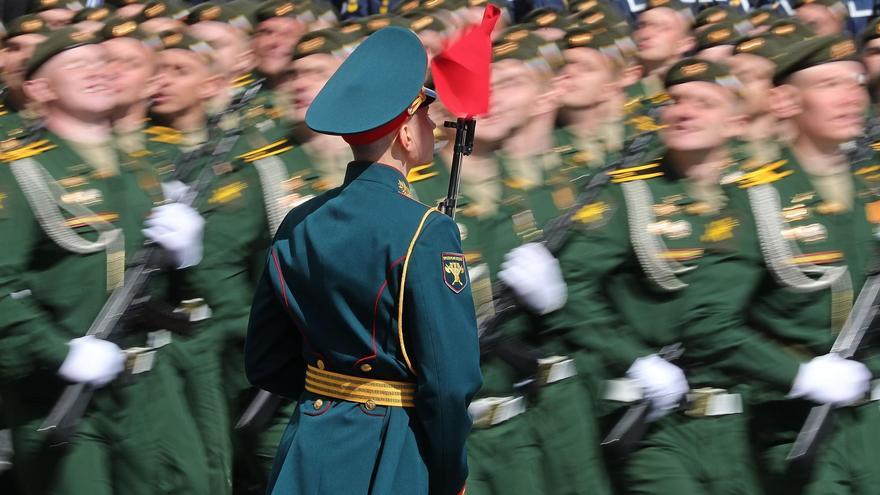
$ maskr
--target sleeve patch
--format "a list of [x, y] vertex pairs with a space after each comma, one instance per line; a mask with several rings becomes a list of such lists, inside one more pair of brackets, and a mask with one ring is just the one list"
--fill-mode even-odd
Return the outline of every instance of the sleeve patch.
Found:
[[461, 292], [468, 284], [468, 277], [466, 260], [464, 254], [456, 253], [441, 253], [441, 262], [443, 279], [446, 286], [456, 294]]

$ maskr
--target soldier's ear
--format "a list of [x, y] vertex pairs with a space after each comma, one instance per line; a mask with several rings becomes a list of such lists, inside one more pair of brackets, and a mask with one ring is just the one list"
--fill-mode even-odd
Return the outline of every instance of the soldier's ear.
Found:
[[790, 119], [800, 114], [802, 110], [802, 104], [800, 91], [796, 86], [788, 84], [773, 87], [770, 91], [768, 100], [771, 113], [778, 119]]
[[46, 78], [37, 78], [26, 81], [23, 86], [23, 90], [27, 99], [42, 104], [44, 104], [55, 100], [58, 97], [52, 89], [48, 79]]
[[416, 131], [414, 127], [415, 123], [415, 116], [412, 116], [397, 132], [397, 141], [404, 151], [409, 152], [414, 151], [416, 144]]
[[689, 35], [679, 40], [678, 44], [677, 49], [678, 54], [682, 57], [691, 52], [696, 48], [696, 37]]

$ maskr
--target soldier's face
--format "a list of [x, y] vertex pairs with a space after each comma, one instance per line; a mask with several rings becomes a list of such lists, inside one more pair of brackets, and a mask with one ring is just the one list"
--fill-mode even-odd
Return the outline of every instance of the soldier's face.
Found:
[[637, 46], [639, 59], [653, 64], [668, 63], [680, 57], [693, 46], [693, 39], [690, 35], [689, 28], [681, 15], [671, 9], [665, 8], [655, 8], [646, 11], [639, 15], [637, 26], [633, 34], [633, 38]]
[[862, 53], [862, 59], [867, 71], [869, 79], [875, 86], [880, 79], [880, 38], [874, 39], [865, 44]]
[[150, 49], [137, 40], [129, 38], [117, 38], [103, 42], [109, 53], [109, 65], [112, 86], [117, 95], [117, 106], [126, 107], [143, 101], [151, 97], [151, 87], [150, 82], [156, 71], [155, 54]]
[[290, 61], [294, 47], [300, 38], [307, 31], [307, 26], [296, 19], [279, 17], [268, 19], [260, 23], [253, 40], [253, 47], [258, 60], [258, 69], [262, 74], [272, 77], [280, 75], [287, 67]]
[[721, 45], [702, 50], [697, 55], [697, 57], [707, 60], [723, 64], [727, 64], [733, 52], [734, 47], [731, 45]]
[[157, 55], [158, 64], [156, 82], [157, 87], [156, 93], [153, 97], [153, 111], [158, 114], [165, 115], [180, 113], [202, 104], [203, 100], [212, 97], [204, 94], [205, 85], [211, 79], [213, 75], [206, 61], [191, 51], [178, 49], [162, 50]]
[[864, 114], [870, 101], [865, 84], [865, 70], [861, 63], [852, 61], [840, 61], [821, 65], [802, 70], [791, 76], [787, 84], [773, 90], [790, 94], [789, 105], [793, 105], [792, 118], [800, 134], [820, 144], [832, 145], [842, 143], [855, 138], [862, 132], [864, 125]]
[[181, 21], [168, 17], [158, 17], [156, 18], [150, 19], [140, 24], [140, 28], [145, 32], [151, 34], [158, 34], [167, 31], [181, 32], [186, 27]]
[[482, 121], [474, 139], [489, 142], [498, 142], [508, 137], [511, 132], [523, 126], [533, 115], [532, 111], [543, 89], [539, 75], [536, 70], [531, 69], [523, 61], [507, 59], [492, 64], [491, 73], [491, 89], [489, 113]]
[[416, 166], [429, 163], [433, 160], [434, 146], [434, 133], [435, 125], [428, 112], [428, 107], [420, 107], [407, 122], [404, 127], [407, 128], [406, 132], [411, 135], [413, 139], [412, 146], [406, 150], [406, 163], [412, 166]]
[[145, 5], [138, 3], [126, 5], [117, 9], [114, 14], [117, 16], [128, 19], [133, 18], [139, 14], [144, 9]]
[[32, 56], [36, 46], [47, 38], [39, 34], [25, 34], [9, 39], [2, 51], [4, 68], [2, 74], [3, 83], [7, 86], [16, 90], [20, 90], [23, 84], [25, 67], [27, 60]]
[[216, 54], [218, 62], [222, 65], [227, 76], [233, 78], [240, 76], [253, 68], [250, 62], [251, 54], [248, 44], [248, 40], [241, 31], [234, 27], [223, 23], [215, 22], [199, 22], [189, 27], [186, 32], [195, 38], [205, 42], [211, 46]]
[[702, 151], [714, 149], [724, 145], [738, 130], [733, 124], [737, 116], [736, 98], [731, 91], [713, 83], [696, 81], [675, 85], [667, 90], [671, 101], [661, 112], [661, 120], [665, 127], [660, 131], [663, 142], [670, 149], [678, 151]]
[[598, 51], [590, 48], [573, 48], [564, 51], [565, 65], [555, 79], [555, 83], [559, 91], [561, 106], [565, 108], [585, 108], [592, 107], [606, 101], [617, 94], [619, 87], [616, 83], [615, 72], [609, 60]]
[[289, 91], [289, 98], [291, 105], [291, 116], [296, 123], [304, 121], [306, 112], [314, 99], [333, 74], [343, 62], [339, 58], [328, 54], [315, 54], [295, 60], [291, 64], [292, 70], [290, 74]]
[[70, 24], [75, 14], [73, 10], [62, 8], [57, 9], [51, 9], [38, 13], [39, 17], [44, 21], [49, 28], [56, 29], [63, 27]]
[[766, 114], [769, 108], [768, 97], [773, 85], [772, 80], [775, 69], [774, 63], [762, 57], [746, 53], [742, 53], [732, 56], [729, 62], [732, 74], [742, 83], [743, 87], [742, 93], [744, 98], [746, 112], [751, 116], [756, 116]]
[[843, 23], [841, 18], [839, 17], [826, 6], [818, 4], [808, 4], [801, 7], [796, 10], [795, 16], [814, 30], [817, 35], [824, 36], [843, 33]]
[[103, 45], [87, 45], [67, 50], [55, 56], [36, 72], [34, 79], [42, 79], [48, 91], [43, 93], [43, 103], [59, 108], [65, 113], [84, 120], [92, 120], [97, 115], [105, 115], [116, 106], [116, 95], [110, 83], [110, 75], [108, 65], [108, 53]]

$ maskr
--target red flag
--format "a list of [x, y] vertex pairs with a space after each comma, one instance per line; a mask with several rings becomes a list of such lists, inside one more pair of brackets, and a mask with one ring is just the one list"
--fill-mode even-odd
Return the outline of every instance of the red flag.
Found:
[[448, 46], [431, 61], [432, 74], [438, 96], [445, 106], [455, 117], [466, 118], [487, 113], [489, 104], [490, 78], [490, 67], [492, 55], [491, 34], [500, 15], [500, 8], [488, 3], [481, 24], [471, 28], [457, 40]]

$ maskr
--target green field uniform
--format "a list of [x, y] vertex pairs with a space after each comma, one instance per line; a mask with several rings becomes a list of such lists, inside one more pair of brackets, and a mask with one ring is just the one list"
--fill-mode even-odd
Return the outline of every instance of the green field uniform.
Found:
[[[611, 183], [594, 202], [584, 205], [574, 214], [572, 232], [558, 255], [568, 287], [568, 305], [543, 319], [546, 330], [567, 346], [567, 352], [576, 358], [577, 366], [594, 372], [580, 374], [592, 395], [625, 402], [625, 398], [602, 381], [622, 376], [636, 358], [652, 354], [679, 341], [677, 323], [683, 292], [702, 257], [701, 237], [711, 225], [711, 213], [725, 204], [719, 190], [695, 185], [679, 176], [668, 162], [663, 160], [613, 172]], [[746, 434], [740, 410], [714, 416], [692, 411], [693, 419], [678, 411], [658, 421], [622, 470], [626, 490], [638, 493], [756, 493], [749, 459]], [[686, 355], [678, 365], [685, 369], [691, 388], [718, 387], [719, 378]], [[603, 415], [620, 407], [604, 403]]]
[[[23, 493], [61, 493], [108, 494], [123, 491], [130, 493], [207, 493], [206, 466], [199, 437], [185, 406], [180, 382], [168, 357], [176, 342], [156, 350], [151, 370], [138, 374], [132, 384], [115, 382], [97, 392], [67, 452], [59, 456], [45, 448], [45, 435], [36, 431], [65, 385], [55, 374], [67, 354], [67, 340], [84, 335], [112, 289], [121, 283], [125, 264], [142, 245], [142, 222], [155, 202], [162, 199], [152, 170], [124, 157], [119, 157], [120, 174], [109, 176], [95, 168], [69, 144], [49, 133], [4, 155], [2, 221], [3, 238], [9, 240], [0, 259], [0, 319], [4, 413], [14, 432], [17, 478]], [[149, 338], [136, 332], [123, 338], [120, 347], [159, 345], [159, 334]], [[165, 288], [160, 277], [155, 291]]]
[[[830, 176], [814, 177], [804, 172], [790, 150], [784, 150], [781, 160], [763, 166], [745, 169], [727, 178], [731, 210], [722, 220], [729, 226], [727, 233], [707, 245], [703, 265], [696, 273], [682, 313], [682, 337], [689, 356], [704, 361], [727, 376], [748, 380], [753, 387], [752, 432], [759, 450], [768, 493], [870, 493], [878, 484], [876, 442], [863, 441], [876, 435], [878, 409], [874, 403], [835, 411], [836, 427], [816, 460], [816, 469], [809, 480], [786, 475], [784, 459], [812, 404], [804, 400], [785, 400], [801, 362], [828, 353], [862, 285], [874, 250], [877, 213], [876, 176], [872, 165], [859, 166], [852, 174], [846, 169]], [[870, 354], [860, 357], [876, 375], [878, 369], [876, 355]]]

